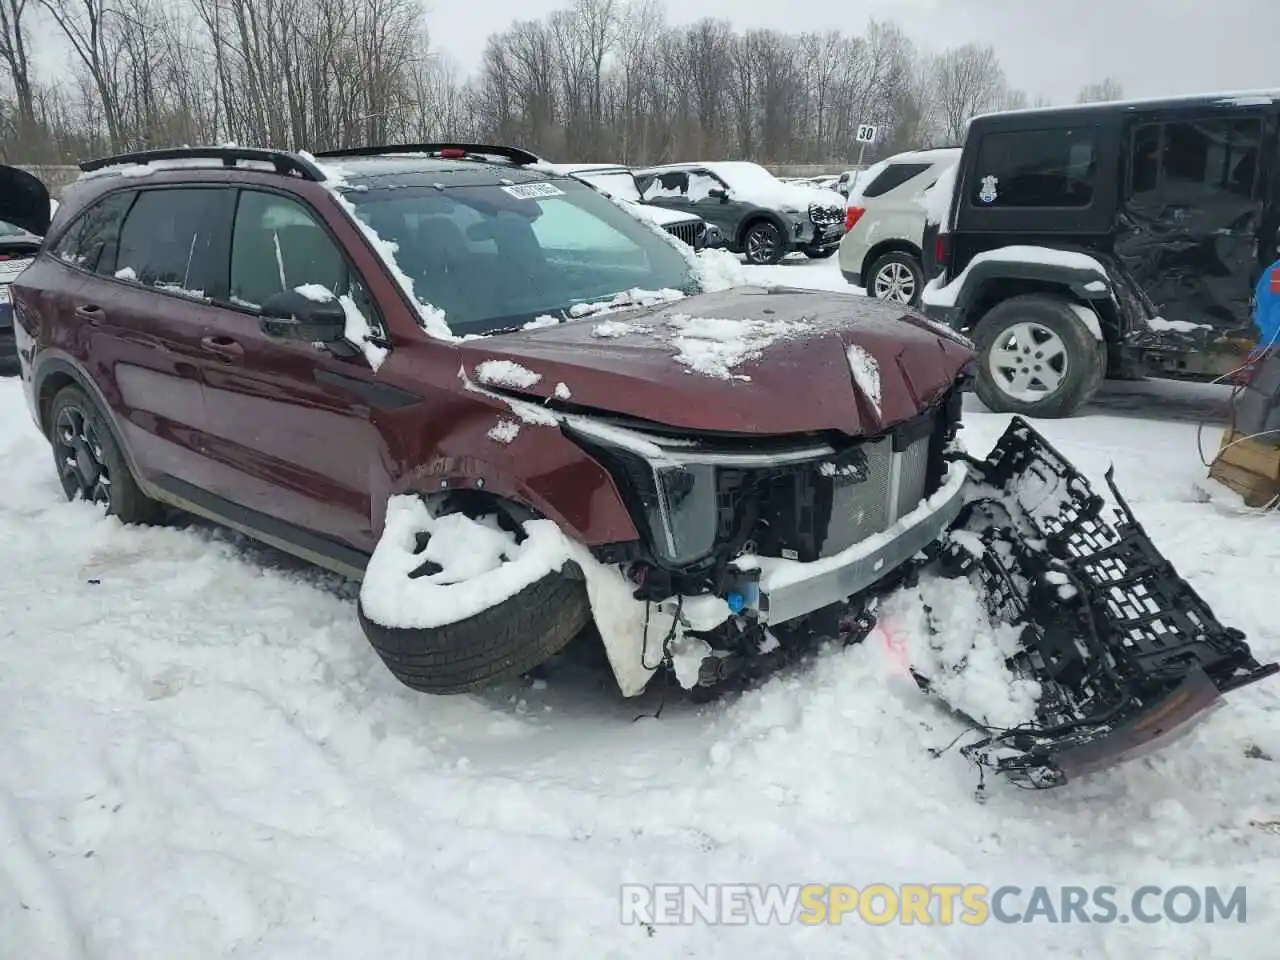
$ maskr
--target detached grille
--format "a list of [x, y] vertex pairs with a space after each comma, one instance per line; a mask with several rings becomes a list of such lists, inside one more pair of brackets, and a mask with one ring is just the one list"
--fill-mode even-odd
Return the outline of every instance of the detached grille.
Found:
[[822, 206], [817, 203], [809, 206], [809, 216], [811, 221], [816, 224], [822, 226], [840, 223], [844, 220], [844, 211], [838, 207], [832, 206]]
[[694, 221], [690, 222], [670, 224], [664, 228], [678, 239], [692, 247], [700, 246], [706, 229], [705, 222]]

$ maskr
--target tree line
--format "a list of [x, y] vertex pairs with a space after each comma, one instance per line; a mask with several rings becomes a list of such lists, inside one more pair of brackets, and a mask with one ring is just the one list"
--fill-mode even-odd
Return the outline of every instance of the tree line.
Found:
[[[421, 0], [0, 0], [0, 159], [13, 163], [73, 163], [85, 157], [166, 146], [230, 142], [317, 151], [374, 143], [461, 139], [520, 144], [554, 160], [650, 163], [693, 158], [743, 158], [765, 163], [846, 163], [858, 157], [857, 126], [874, 123], [882, 134], [865, 159], [906, 149], [959, 143], [967, 118], [978, 112], [1032, 105], [1027, 92], [1011, 88], [992, 47], [969, 44], [934, 52], [920, 50], [892, 23], [871, 21], [863, 33], [739, 31], [719, 19], [672, 27], [659, 0], [579, 0], [541, 19], [519, 21], [489, 37], [479, 68], [466, 75], [431, 45]], [[52, 29], [70, 54], [54, 75], [33, 67], [33, 33]], [[1080, 90], [1080, 100], [1117, 99], [1120, 85], [1109, 79]]]

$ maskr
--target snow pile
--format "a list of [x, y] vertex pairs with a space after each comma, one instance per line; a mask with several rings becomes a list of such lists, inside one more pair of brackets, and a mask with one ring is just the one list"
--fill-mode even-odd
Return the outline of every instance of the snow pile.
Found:
[[939, 233], [943, 234], [948, 233], [950, 228], [949, 215], [959, 167], [958, 163], [949, 167], [923, 195], [921, 202], [925, 210], [926, 224], [930, 225], [939, 224]]
[[1154, 331], [1170, 331], [1188, 333], [1200, 329], [1211, 329], [1211, 325], [1179, 320], [1171, 321], [1159, 316], [1147, 319], [1147, 326]]
[[718, 292], [736, 287], [749, 285], [750, 281], [741, 261], [731, 253], [723, 249], [716, 248], [701, 251], [696, 256], [695, 268], [701, 289], [705, 292]]
[[750, 376], [733, 373], [734, 368], [749, 360], [759, 359], [765, 349], [780, 339], [798, 334], [810, 329], [810, 324], [794, 321], [697, 318], [684, 314], [675, 314], [668, 319], [668, 325], [673, 331], [672, 343], [677, 349], [676, 360], [693, 372], [714, 378], [750, 381]]
[[594, 326], [592, 330], [592, 336], [606, 339], [622, 337], [647, 328], [623, 321], [605, 321]]
[[338, 299], [345, 315], [344, 339], [356, 346], [362, 351], [375, 374], [387, 357], [387, 349], [375, 342], [376, 337], [371, 324], [350, 295], [344, 295]]
[[481, 383], [518, 389], [526, 389], [533, 386], [542, 380], [542, 375], [529, 370], [514, 361], [504, 360], [489, 360], [478, 364], [476, 368], [476, 376]]
[[572, 396], [570, 389], [565, 382], [558, 382], [554, 389], [554, 395], [557, 399], [564, 400], [569, 400]]
[[588, 316], [595, 316], [624, 309], [648, 307], [678, 301], [686, 296], [681, 290], [665, 289], [651, 291], [636, 288], [620, 292], [611, 300], [574, 304], [568, 311], [570, 317], [577, 319]]
[[847, 358], [853, 378], [859, 389], [872, 404], [879, 416], [881, 402], [881, 384], [879, 368], [876, 359], [864, 348], [856, 344], [847, 346]]
[[910, 665], [929, 680], [939, 696], [952, 707], [985, 724], [1004, 729], [1034, 720], [1041, 687], [1036, 682], [1014, 677], [1005, 661], [1019, 650], [1020, 627], [991, 621], [977, 587], [966, 578], [946, 579], [926, 575], [915, 588], [900, 590], [886, 598], [877, 612], [880, 630], [904, 651]]
[[762, 166], [748, 161], [720, 161], [706, 164], [706, 169], [728, 184], [733, 199], [743, 199], [755, 204], [777, 210], [806, 213], [811, 203], [826, 207], [844, 208], [846, 198], [832, 190], [782, 182]]
[[507, 444], [512, 442], [518, 437], [521, 427], [519, 422], [506, 418], [501, 418], [498, 423], [487, 432], [488, 437], [498, 443]]
[[131, 267], [126, 266], [115, 271], [114, 276], [118, 279], [134, 282], [138, 282], [138, 277], [136, 271]]
[[1038, 246], [1011, 245], [977, 254], [953, 281], [945, 284], [945, 273], [931, 280], [922, 293], [922, 300], [931, 306], [944, 307], [953, 307], [957, 296], [969, 274], [978, 264], [989, 262], [1043, 264], [1084, 271], [1090, 271], [1107, 277], [1106, 270], [1098, 260], [1081, 252]]
[[299, 294], [305, 298], [314, 302], [322, 303], [334, 301], [335, 297], [334, 293], [329, 289], [318, 283], [308, 283], [292, 288]]

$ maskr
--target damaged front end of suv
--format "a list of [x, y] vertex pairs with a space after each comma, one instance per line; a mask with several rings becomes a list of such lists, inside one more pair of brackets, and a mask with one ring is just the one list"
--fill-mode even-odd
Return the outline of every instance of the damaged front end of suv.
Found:
[[[829, 436], [785, 441], [656, 431], [620, 420], [584, 418], [561, 426], [564, 433], [608, 470], [643, 536], [640, 541], [595, 549], [596, 559], [623, 572], [636, 599], [647, 603], [642, 659], [647, 668], [667, 669], [698, 699], [760, 679], [825, 642], [861, 643], [876, 628], [878, 603], [892, 590], [927, 577], [970, 579], [994, 622], [1018, 628], [1019, 646], [1005, 661], [1009, 677], [1039, 689], [1034, 720], [1006, 730], [959, 710], [981, 736], [961, 752], [974, 763], [1030, 787], [1047, 788], [1161, 747], [1190, 730], [1232, 691], [1276, 673], [1280, 665], [1255, 660], [1241, 632], [1225, 626], [1158, 550], [1107, 476], [1118, 509], [1115, 523], [1086, 479], [1026, 422], [1017, 417], [985, 459], [970, 457], [959, 440], [962, 399], [973, 383], [967, 365], [949, 388], [915, 416], [871, 436], [835, 441]], [[919, 687], [946, 702], [945, 684], [912, 668]]]

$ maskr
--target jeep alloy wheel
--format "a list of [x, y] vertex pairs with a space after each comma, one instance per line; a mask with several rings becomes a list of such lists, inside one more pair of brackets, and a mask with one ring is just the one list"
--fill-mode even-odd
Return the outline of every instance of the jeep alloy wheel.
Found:
[[1011, 325], [1000, 336], [987, 357], [990, 375], [1008, 395], [1023, 402], [1032, 403], [1054, 393], [1059, 389], [1069, 370], [1069, 359], [1066, 345], [1056, 333], [1039, 323], [1029, 321]]

